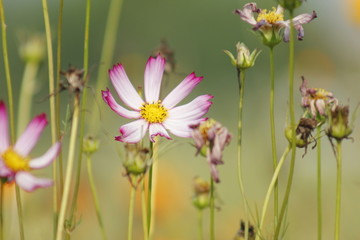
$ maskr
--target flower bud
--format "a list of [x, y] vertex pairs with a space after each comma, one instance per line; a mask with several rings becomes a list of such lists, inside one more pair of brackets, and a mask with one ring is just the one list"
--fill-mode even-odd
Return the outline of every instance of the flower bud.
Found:
[[84, 138], [83, 143], [83, 152], [88, 155], [91, 155], [97, 151], [99, 147], [99, 140], [91, 136], [88, 136]]
[[133, 175], [138, 176], [136, 175], [144, 174], [148, 168], [148, 156], [149, 150], [146, 148], [141, 147], [140, 144], [126, 144], [125, 147], [125, 160], [123, 164], [126, 170], [126, 174], [129, 175]]
[[231, 63], [239, 69], [243, 70], [249, 68], [253, 67], [257, 58], [261, 51], [256, 49], [250, 54], [250, 52], [246, 45], [243, 43], [238, 42], [236, 45], [237, 53], [237, 55], [236, 60], [232, 53], [227, 50], [224, 50], [224, 53], [228, 55], [230, 57]]
[[194, 180], [194, 190], [195, 194], [192, 200], [195, 207], [201, 210], [209, 206], [210, 200], [210, 195], [209, 197], [210, 189], [210, 183], [198, 177], [195, 177]]
[[302, 0], [278, 0], [279, 4], [284, 8], [290, 11], [292, 11], [296, 8], [300, 6], [301, 6], [302, 2], [304, 1]]
[[330, 114], [329, 117], [327, 133], [328, 136], [334, 138], [339, 141], [340, 141], [345, 138], [346, 138], [351, 134], [353, 130], [349, 125], [348, 121], [349, 115], [349, 106], [339, 106], [339, 105], [332, 109]]
[[26, 62], [31, 62], [38, 63], [42, 61], [44, 59], [45, 55], [45, 49], [47, 48], [44, 48], [45, 42], [44, 36], [40, 34], [36, 34], [38, 35], [34, 35], [21, 44], [19, 51], [20, 53], [21, 58]]

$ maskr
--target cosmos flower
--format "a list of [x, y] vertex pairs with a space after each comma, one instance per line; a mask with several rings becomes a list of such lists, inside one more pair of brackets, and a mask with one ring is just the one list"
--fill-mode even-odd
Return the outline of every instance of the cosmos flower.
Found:
[[[239, 15], [241, 19], [253, 26], [253, 30], [259, 30], [263, 38], [265, 44], [269, 46], [274, 46], [281, 41], [282, 35], [285, 42], [289, 42], [290, 28], [290, 20], [284, 21], [284, 9], [279, 5], [276, 9], [274, 8], [270, 11], [265, 9], [261, 9], [257, 8], [256, 3], [246, 3], [241, 11], [240, 9], [235, 10], [235, 13]], [[307, 13], [299, 15], [293, 18], [294, 27], [298, 32], [297, 36], [299, 40], [302, 40], [304, 36], [304, 30], [302, 25], [308, 23], [318, 16], [314, 10], [312, 14], [307, 14]], [[257, 18], [255, 19], [254, 13], [257, 13]], [[284, 29], [284, 32], [282, 33], [281, 29]]]
[[29, 124], [26, 129], [13, 146], [11, 144], [9, 138], [9, 133], [7, 113], [5, 105], [1, 100], [0, 102], [0, 178], [4, 178], [8, 181], [14, 181], [24, 190], [30, 192], [38, 188], [47, 187], [51, 186], [53, 184], [52, 180], [37, 178], [29, 172], [34, 169], [41, 169], [51, 164], [58, 154], [60, 149], [61, 144], [58, 142], [53, 145], [43, 156], [32, 159], [28, 155], [37, 142], [42, 132], [47, 124], [46, 114], [41, 114], [35, 117]]
[[327, 106], [332, 106], [330, 107], [334, 108], [338, 105], [338, 101], [333, 95], [333, 93], [327, 91], [321, 88], [308, 88], [307, 85], [307, 81], [302, 75], [302, 83], [300, 87], [300, 91], [302, 96], [301, 102], [301, 106], [305, 108], [309, 108], [311, 113], [313, 117], [317, 117], [317, 113], [321, 116], [325, 115], [326, 111], [325, 111]]
[[197, 154], [200, 153], [206, 157], [211, 170], [212, 177], [214, 181], [218, 183], [220, 182], [218, 170], [217, 170], [216, 166], [224, 163], [222, 160], [222, 153], [226, 145], [230, 144], [231, 136], [228, 130], [219, 123], [212, 119], [210, 119], [192, 126], [191, 126], [193, 130], [192, 134], [197, 150]]
[[191, 130], [188, 126], [196, 124], [204, 119], [202, 118], [208, 111], [212, 103], [210, 100], [214, 97], [210, 95], [203, 95], [199, 96], [189, 103], [175, 107], [181, 101], [202, 81], [203, 77], [196, 77], [195, 72], [189, 75], [174, 89], [162, 100], [159, 99], [160, 88], [166, 60], [159, 55], [156, 58], [150, 57], [147, 62], [145, 69], [144, 80], [144, 88], [145, 100], [142, 99], [130, 82], [122, 65], [120, 64], [114, 66], [109, 72], [111, 81], [118, 95], [123, 102], [130, 110], [123, 107], [117, 103], [108, 89], [102, 92], [103, 99], [115, 113], [123, 117], [136, 120], [120, 127], [121, 136], [116, 137], [115, 140], [130, 143], [136, 143], [140, 141], [149, 130], [149, 139], [154, 142], [154, 137], [159, 135], [171, 140], [168, 130], [173, 134], [180, 137], [191, 137]]

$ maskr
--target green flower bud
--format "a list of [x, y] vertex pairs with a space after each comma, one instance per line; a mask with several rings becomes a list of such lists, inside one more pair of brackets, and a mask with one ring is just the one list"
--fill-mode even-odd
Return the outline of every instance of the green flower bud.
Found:
[[99, 140], [90, 136], [88, 136], [84, 138], [83, 143], [83, 152], [88, 155], [91, 155], [97, 151], [99, 147]]
[[210, 189], [210, 183], [198, 177], [195, 177], [194, 180], [194, 189], [195, 195], [192, 200], [195, 207], [201, 210], [209, 206], [210, 202], [210, 195], [209, 197]]
[[302, 5], [303, 0], [278, 0], [279, 4], [284, 8], [290, 11], [292, 11], [296, 8], [297, 8]]
[[238, 42], [236, 45], [237, 53], [237, 57], [235, 58], [231, 52], [227, 50], [224, 50], [224, 53], [228, 55], [232, 64], [239, 69], [242, 70], [253, 67], [258, 56], [260, 54], [261, 50], [255, 49], [250, 55], [250, 52], [246, 45], [243, 43]]
[[39, 63], [45, 58], [45, 52], [46, 48], [44, 48], [45, 43], [45, 39], [43, 35], [42, 34], [38, 34], [32, 36], [24, 42], [21, 45], [19, 50], [21, 58], [26, 62], [30, 62]]
[[349, 106], [337, 106], [333, 109], [332, 109], [330, 114], [329, 115], [327, 134], [328, 136], [334, 138], [339, 141], [340, 141], [345, 138], [346, 138], [351, 134], [353, 130], [349, 125], [348, 121], [349, 115]]
[[126, 170], [127, 175], [133, 175], [138, 176], [136, 175], [144, 174], [148, 168], [148, 155], [149, 151], [147, 148], [143, 148], [138, 144], [126, 144], [125, 147], [126, 154], [125, 156], [125, 160], [123, 164]]

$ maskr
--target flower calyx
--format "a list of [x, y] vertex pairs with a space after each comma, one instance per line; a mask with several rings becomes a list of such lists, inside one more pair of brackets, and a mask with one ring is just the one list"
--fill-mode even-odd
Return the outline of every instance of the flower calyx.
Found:
[[234, 55], [229, 51], [224, 49], [224, 53], [228, 55], [232, 64], [238, 69], [241, 70], [245, 70], [245, 69], [253, 67], [255, 64], [255, 62], [261, 51], [261, 50], [256, 49], [251, 52], [251, 54], [249, 50], [245, 44], [239, 41], [236, 45], [237, 55], [235, 59]]

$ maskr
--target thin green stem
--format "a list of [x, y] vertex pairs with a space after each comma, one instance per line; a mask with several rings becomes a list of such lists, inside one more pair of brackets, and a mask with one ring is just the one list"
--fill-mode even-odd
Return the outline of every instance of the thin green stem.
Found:
[[65, 178], [63, 195], [62, 197], [60, 210], [57, 229], [56, 240], [61, 240], [64, 227], [64, 224], [68, 201], [70, 191], [71, 179], [73, 169], [75, 152], [76, 146], [77, 133], [79, 121], [79, 96], [75, 96], [74, 105], [74, 109], [72, 123], [72, 127], [71, 131], [69, 147], [68, 156], [67, 166]]
[[244, 93], [245, 75], [245, 71], [243, 70], [237, 69], [237, 74], [239, 90], [239, 99], [238, 120], [238, 138], [237, 151], [238, 173], [238, 181], [242, 197], [244, 211], [245, 225], [245, 240], [248, 240], [249, 227], [248, 214], [248, 208], [247, 208], [245, 192], [242, 175], [241, 152], [242, 154], [242, 121], [243, 105]]
[[85, 123], [86, 111], [85, 111], [87, 104], [87, 87], [88, 69], [89, 47], [89, 36], [90, 26], [91, 0], [87, 0], [86, 10], [85, 23], [84, 47], [83, 68], [84, 69], [85, 85], [83, 89], [81, 101], [80, 123], [79, 136], [79, 142], [80, 140], [79, 148], [77, 165], [76, 174], [76, 178], [73, 197], [71, 207], [70, 222], [74, 217], [77, 205], [78, 194], [80, 185], [80, 181], [82, 165], [83, 149], [83, 143], [85, 128]]
[[[123, 0], [111, 0], [109, 8], [108, 16], [106, 24], [103, 43], [101, 52], [100, 65], [99, 67], [95, 92], [98, 93], [106, 87], [107, 79], [103, 77], [105, 76], [113, 58], [115, 51], [116, 39], [119, 27], [120, 19], [122, 11]], [[100, 123], [98, 114], [94, 114], [90, 120], [90, 126], [91, 134], [97, 135], [99, 129]], [[102, 100], [100, 95], [97, 95], [95, 101], [99, 102]]]
[[[272, 46], [270, 49], [270, 103], [270, 116], [271, 138], [272, 154], [273, 162], [273, 168], [274, 172], [277, 167], [277, 150], [276, 145], [275, 124], [274, 103], [275, 88], [274, 67], [274, 51]], [[278, 179], [275, 183], [274, 190], [274, 225], [275, 227], [277, 222], [278, 216]]]
[[152, 192], [153, 176], [153, 172], [154, 158], [153, 160], [154, 152], [153, 144], [150, 140], [150, 154], [152, 157], [152, 163], [149, 170], [148, 181], [148, 186], [147, 211], [147, 230], [148, 238], [150, 238], [151, 223], [152, 207]]
[[215, 204], [214, 187], [214, 181], [211, 175], [210, 177], [210, 181], [211, 185], [210, 186], [210, 240], [215, 240]]
[[103, 239], [106, 240], [107, 238], [103, 222], [101, 215], [100, 206], [98, 198], [97, 192], [93, 175], [92, 166], [91, 156], [87, 155], [87, 169], [89, 180], [89, 182], [94, 202], [96, 213], [97, 218]]
[[295, 119], [294, 100], [294, 59], [295, 43], [294, 32], [293, 15], [294, 17], [293, 11], [290, 11], [290, 30], [289, 53], [289, 103], [290, 121], [292, 133], [292, 139], [291, 143], [292, 151], [290, 164], [290, 168], [286, 190], [279, 217], [275, 232], [274, 238], [275, 240], [279, 236], [280, 230], [282, 223], [283, 218], [288, 205], [289, 198], [291, 190], [294, 171], [295, 166], [296, 150], [296, 131], [295, 133], [296, 127]]
[[203, 211], [202, 209], [198, 209], [198, 234], [199, 240], [203, 240], [204, 239], [203, 234]]
[[[7, 85], [7, 89], [9, 105], [10, 132], [10, 137], [12, 145], [14, 142], [15, 136], [15, 132], [14, 125], [15, 127], [14, 112], [13, 91], [12, 87], [12, 83], [11, 79], [9, 62], [8, 55], [6, 28], [4, 9], [2, 0], [0, 0], [0, 15], [1, 19], [2, 37], [2, 43], [4, 63], [5, 72]], [[25, 239], [24, 236], [23, 219], [21, 201], [20, 191], [18, 187], [18, 186], [15, 187], [16, 191], [16, 199], [18, 212], [19, 224], [20, 239], [23, 240]]]
[[334, 238], [335, 240], [339, 240], [340, 238], [340, 223], [341, 203], [341, 192], [342, 172], [342, 144], [341, 140], [338, 140], [337, 143], [337, 150], [336, 154], [337, 166], [337, 172], [336, 191], [336, 198], [335, 227], [335, 236]]
[[130, 202], [129, 207], [128, 224], [128, 240], [132, 240], [133, 226], [134, 208], [135, 203], [136, 189], [132, 186], [131, 185]]
[[146, 197], [145, 186], [145, 182], [143, 178], [142, 183], [141, 199], [142, 207], [142, 214], [143, 230], [144, 240], [148, 240], [147, 224], [147, 220], [146, 203]]
[[291, 145], [289, 145], [285, 150], [282, 156], [279, 161], [275, 170], [271, 181], [269, 187], [263, 204], [261, 217], [260, 219], [259, 230], [255, 240], [257, 240], [261, 238], [262, 231], [262, 227], [264, 222], [270, 198], [272, 191], [275, 190], [275, 187], [278, 180], [278, 176], [283, 165], [285, 161], [287, 156], [291, 149]]
[[318, 231], [318, 240], [321, 240], [322, 238], [322, 190], [321, 171], [321, 126], [320, 126], [318, 127], [317, 128], [317, 174], [317, 203]]
[[4, 207], [3, 209], [4, 197], [4, 184], [2, 180], [0, 178], [0, 240], [3, 240], [4, 239], [4, 235], [3, 220], [3, 211]]

